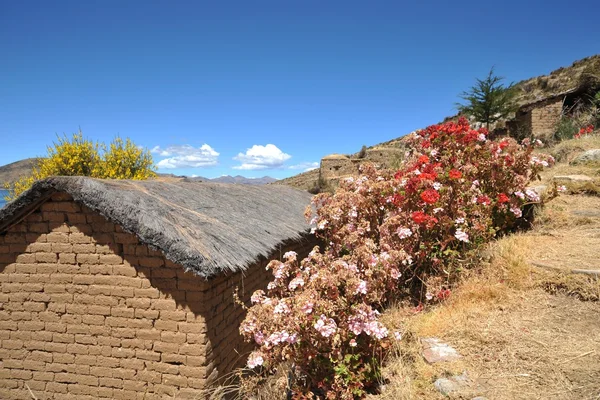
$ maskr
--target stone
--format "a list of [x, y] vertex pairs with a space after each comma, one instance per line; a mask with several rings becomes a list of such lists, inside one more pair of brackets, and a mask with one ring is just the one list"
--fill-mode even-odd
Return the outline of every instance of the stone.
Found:
[[427, 362], [431, 364], [433, 363], [454, 361], [461, 358], [460, 354], [453, 348], [439, 339], [437, 338], [422, 338], [421, 342], [423, 346], [423, 356]]
[[563, 175], [561, 176], [555, 176], [554, 175], [553, 180], [558, 183], [576, 183], [593, 182], [593, 179], [591, 177], [584, 175]]
[[434, 386], [441, 394], [445, 396], [449, 396], [458, 392], [465, 388], [469, 384], [469, 380], [466, 371], [462, 375], [458, 375], [447, 378], [439, 378], [434, 382]]
[[585, 217], [600, 218], [600, 210], [595, 210], [585, 209], [583, 210], [576, 210], [572, 211], [572, 214], [578, 216]]
[[544, 197], [547, 191], [547, 185], [537, 185], [535, 186], [529, 187], [526, 189], [530, 189], [537, 193], [540, 197]]
[[570, 163], [575, 165], [577, 164], [596, 163], [600, 163], [600, 149], [592, 149], [586, 151], [575, 158], [575, 159]]

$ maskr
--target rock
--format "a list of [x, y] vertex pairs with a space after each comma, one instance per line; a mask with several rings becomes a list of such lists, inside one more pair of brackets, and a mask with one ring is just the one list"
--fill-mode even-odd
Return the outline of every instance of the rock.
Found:
[[571, 212], [573, 215], [585, 217], [600, 218], [600, 211], [596, 210], [585, 209], [583, 210], [575, 210]]
[[466, 371], [462, 375], [452, 376], [448, 378], [438, 378], [434, 383], [435, 388], [442, 394], [445, 396], [450, 396], [450, 395], [460, 391], [468, 385], [469, 381]]
[[458, 360], [461, 357], [459, 353], [453, 348], [439, 339], [437, 338], [422, 338], [421, 342], [423, 346], [423, 356], [428, 363], [446, 362]]
[[575, 165], [578, 164], [583, 164], [592, 162], [593, 163], [600, 163], [600, 149], [592, 149], [586, 151], [575, 158], [575, 159], [570, 163]]
[[593, 179], [591, 177], [584, 175], [563, 175], [561, 176], [555, 176], [554, 175], [553, 180], [558, 183], [576, 183], [593, 182]]
[[547, 191], [547, 185], [538, 185], [536, 186], [529, 187], [526, 189], [530, 189], [536, 192], [540, 197], [544, 197]]

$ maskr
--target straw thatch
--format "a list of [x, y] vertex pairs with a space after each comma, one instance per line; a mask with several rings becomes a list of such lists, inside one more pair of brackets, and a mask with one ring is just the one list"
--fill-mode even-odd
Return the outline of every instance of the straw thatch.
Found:
[[163, 252], [168, 259], [205, 278], [222, 273], [241, 271], [261, 258], [265, 257], [283, 243], [292, 240], [307, 240], [309, 227], [304, 217], [304, 210], [310, 202], [311, 194], [283, 186], [254, 186], [211, 183], [110, 180], [101, 180], [84, 177], [53, 177], [35, 183], [32, 188], [0, 210], [0, 234], [19, 221], [45, 201], [55, 192], [65, 192], [71, 195], [74, 199], [119, 225], [126, 231], [134, 234], [144, 243]]

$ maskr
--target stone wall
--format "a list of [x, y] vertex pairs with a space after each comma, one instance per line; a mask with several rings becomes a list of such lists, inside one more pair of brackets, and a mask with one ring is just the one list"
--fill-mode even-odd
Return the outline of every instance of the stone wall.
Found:
[[[0, 399], [30, 399], [26, 384], [38, 399], [61, 398], [161, 399], [167, 397], [200, 398], [201, 389], [242, 362], [249, 347], [242, 342], [237, 329], [245, 311], [232, 300], [235, 288], [240, 286], [240, 297], [247, 303], [253, 290], [266, 287], [268, 275], [264, 268], [266, 260], [259, 262], [243, 274], [223, 276], [207, 281], [184, 271], [180, 266], [169, 261], [161, 254], [138, 242], [137, 238], [94, 212], [74, 202], [66, 194], [55, 194], [51, 199], [0, 237]], [[299, 250], [306, 252], [313, 243], [304, 243]]]
[[538, 138], [547, 139], [552, 137], [555, 132], [557, 124], [561, 118], [563, 105], [561, 97], [541, 107], [535, 108], [531, 110], [531, 130], [534, 136]]

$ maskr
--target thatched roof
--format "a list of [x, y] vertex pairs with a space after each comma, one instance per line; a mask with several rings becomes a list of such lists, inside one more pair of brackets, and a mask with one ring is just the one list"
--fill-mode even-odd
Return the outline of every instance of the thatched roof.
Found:
[[83, 177], [53, 177], [35, 183], [32, 188], [0, 210], [0, 233], [19, 221], [45, 201], [55, 192], [65, 192], [81, 203], [134, 234], [144, 243], [163, 252], [168, 259], [205, 278], [223, 273], [240, 271], [271, 252], [284, 242], [306, 238], [309, 227], [304, 217], [304, 210], [310, 202], [311, 194], [284, 186], [255, 186], [212, 183], [109, 180], [102, 180]]

